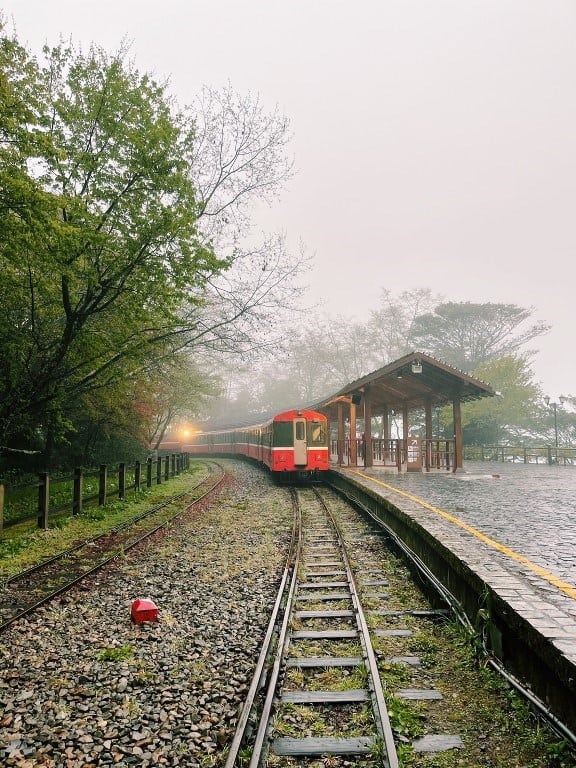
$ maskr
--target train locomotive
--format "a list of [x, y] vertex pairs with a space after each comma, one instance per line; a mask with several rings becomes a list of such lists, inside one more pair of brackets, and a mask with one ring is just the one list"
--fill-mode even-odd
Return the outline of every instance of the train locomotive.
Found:
[[197, 433], [190, 441], [181, 446], [181, 450], [190, 454], [205, 455], [225, 454], [232, 455], [243, 455], [265, 465], [277, 479], [288, 480], [318, 477], [329, 469], [329, 434], [326, 416], [315, 411], [304, 409], [293, 409], [280, 413], [259, 425]]

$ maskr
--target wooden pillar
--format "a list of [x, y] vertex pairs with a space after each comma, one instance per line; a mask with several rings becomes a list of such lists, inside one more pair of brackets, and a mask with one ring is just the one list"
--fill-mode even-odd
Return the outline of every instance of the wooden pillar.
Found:
[[99, 480], [98, 503], [100, 507], [106, 505], [107, 495], [107, 465], [100, 465], [99, 474]]
[[433, 436], [432, 413], [432, 407], [431, 403], [428, 399], [425, 404], [425, 465], [426, 471], [429, 471], [431, 466], [431, 443]]
[[404, 404], [402, 408], [403, 430], [403, 439], [402, 452], [403, 450], [402, 465], [407, 461], [407, 452], [409, 433], [409, 429], [408, 406]]
[[390, 440], [390, 430], [389, 411], [386, 407], [382, 414], [382, 436], [384, 440]]
[[463, 449], [462, 432], [461, 409], [460, 399], [456, 396], [453, 401], [453, 414], [454, 430], [455, 452], [453, 472], [463, 469]]
[[337, 408], [337, 462], [338, 466], [342, 466], [344, 462], [344, 445], [345, 439], [343, 403], [338, 403]]
[[126, 465], [123, 461], [119, 464], [118, 475], [118, 499], [125, 499], [126, 489]]
[[372, 467], [373, 463], [372, 434], [372, 414], [370, 398], [368, 389], [367, 387], [364, 396], [364, 464], [365, 468]]
[[83, 478], [82, 468], [77, 466], [74, 470], [73, 489], [73, 500], [72, 511], [73, 517], [82, 513]]
[[49, 509], [50, 497], [49, 488], [50, 482], [49, 475], [46, 471], [39, 474], [38, 493], [38, 514], [37, 523], [40, 528], [47, 530], [49, 525], [48, 519], [49, 517]]
[[357, 465], [357, 452], [356, 429], [356, 405], [352, 402], [350, 402], [349, 420], [350, 424], [349, 436], [350, 444], [350, 465], [356, 467]]

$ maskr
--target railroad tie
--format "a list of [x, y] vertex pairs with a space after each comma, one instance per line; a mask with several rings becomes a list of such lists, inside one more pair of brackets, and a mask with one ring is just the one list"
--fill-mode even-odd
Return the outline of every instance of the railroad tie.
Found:
[[351, 639], [356, 639], [359, 635], [358, 630], [324, 630], [320, 631], [306, 630], [299, 630], [291, 632], [291, 639], [307, 639], [311, 640], [330, 639], [334, 640]]
[[363, 662], [362, 658], [358, 656], [339, 657], [327, 656], [321, 657], [292, 657], [288, 658], [286, 663], [287, 667], [306, 668], [351, 667], [360, 666]]
[[300, 611], [295, 611], [294, 616], [297, 618], [307, 618], [311, 619], [316, 618], [352, 618], [355, 616], [355, 612], [351, 610], [336, 610], [314, 611], [298, 610]]
[[398, 689], [395, 695], [400, 698], [407, 700], [429, 701], [430, 700], [441, 700], [443, 697], [440, 691], [436, 689]]
[[340, 690], [288, 691], [282, 693], [280, 699], [282, 703], [303, 704], [343, 704], [370, 701], [370, 692], [366, 689], [347, 689], [345, 690]]
[[273, 740], [272, 746], [273, 753], [280, 756], [311, 756], [334, 755], [355, 755], [368, 754], [372, 751], [373, 741], [372, 737], [338, 738], [322, 738], [308, 737], [300, 738], [283, 737]]

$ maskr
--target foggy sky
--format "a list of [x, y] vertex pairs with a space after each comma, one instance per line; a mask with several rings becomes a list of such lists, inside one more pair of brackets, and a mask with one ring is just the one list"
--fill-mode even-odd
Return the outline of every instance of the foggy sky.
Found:
[[257, 223], [266, 231], [283, 231], [294, 250], [301, 240], [315, 259], [308, 301], [324, 301], [327, 312], [364, 319], [377, 306], [382, 287], [396, 292], [425, 287], [454, 301], [507, 302], [536, 308], [535, 318], [553, 324], [552, 332], [532, 343], [539, 351], [534, 362], [536, 377], [549, 395], [576, 394], [576, 366], [572, 343], [575, 314], [572, 304], [576, 237], [576, 4], [571, 0], [358, 0], [354, 4], [337, 0], [165, 0], [161, 3], [144, 0], [5, 0], [0, 6], [14, 21], [19, 39], [37, 53], [44, 42], [56, 43], [61, 35], [87, 46], [92, 40], [113, 52], [124, 38], [131, 41], [135, 66], [171, 81], [171, 90], [182, 104], [191, 102], [203, 84], [259, 94], [270, 110], [276, 105], [290, 118], [297, 174], [275, 206], [257, 210]]

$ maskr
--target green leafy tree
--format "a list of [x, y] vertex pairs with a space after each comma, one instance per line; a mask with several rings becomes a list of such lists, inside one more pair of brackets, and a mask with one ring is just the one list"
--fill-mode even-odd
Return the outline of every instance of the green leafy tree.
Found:
[[[96, 402], [105, 412], [145, 376], [159, 384], [153, 365], [170, 364], [182, 350], [206, 350], [215, 354], [244, 352], [273, 340], [257, 336], [272, 314], [290, 305], [304, 260], [287, 256], [282, 238], [266, 238], [256, 247], [240, 248], [239, 235], [246, 227], [248, 201], [275, 194], [291, 168], [281, 157], [287, 141], [287, 121], [276, 112], [267, 117], [256, 99], [236, 97], [229, 87], [220, 96], [207, 90], [196, 114], [177, 108], [164, 85], [132, 68], [125, 49], [112, 56], [94, 45], [86, 55], [65, 44], [44, 51], [43, 62], [35, 60], [14, 38], [1, 31], [0, 38], [0, 264], [5, 279], [0, 285], [0, 300], [5, 310], [0, 322], [0, 425], [6, 442], [26, 444], [38, 439], [49, 447], [84, 422], [70, 403], [90, 402], [96, 425], [106, 421], [97, 415]], [[191, 377], [199, 397], [213, 385], [210, 375]]]
[[493, 444], [529, 440], [537, 430], [537, 419], [541, 410], [542, 394], [540, 387], [533, 381], [533, 373], [526, 357], [509, 356], [483, 363], [474, 372], [474, 376], [489, 383], [498, 393], [496, 397], [482, 399], [462, 405], [462, 423], [464, 441], [470, 444]]
[[[198, 243], [195, 229], [196, 203], [189, 175], [191, 149], [188, 135], [182, 131], [164, 87], [133, 70], [126, 62], [124, 50], [112, 57], [96, 47], [85, 55], [60, 45], [47, 51], [44, 67], [29, 65], [39, 110], [26, 124], [27, 142], [21, 138], [22, 124], [14, 124], [21, 168], [29, 168], [29, 186], [43, 205], [5, 206], [14, 238], [0, 246], [0, 265], [6, 278], [0, 287], [2, 303], [10, 308], [10, 323], [2, 326], [1, 348], [8, 353], [0, 382], [2, 401], [0, 419], [5, 435], [21, 429], [24, 416], [30, 426], [56, 427], [65, 402], [97, 387], [109, 386], [140, 365], [154, 347], [162, 354], [170, 353], [170, 340], [181, 328], [181, 303], [195, 302], [208, 277], [222, 270], [227, 264]], [[4, 148], [10, 144], [10, 130], [5, 132]]]

